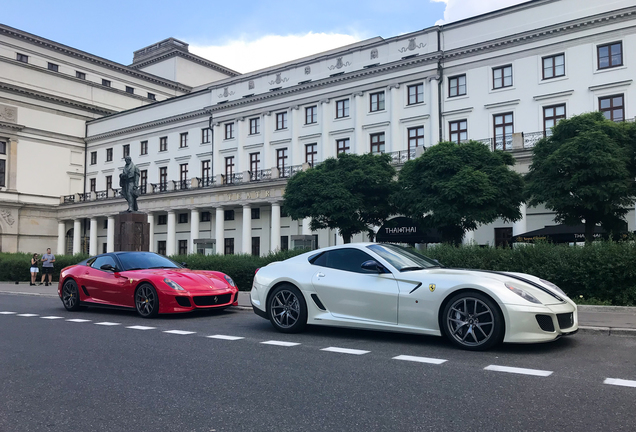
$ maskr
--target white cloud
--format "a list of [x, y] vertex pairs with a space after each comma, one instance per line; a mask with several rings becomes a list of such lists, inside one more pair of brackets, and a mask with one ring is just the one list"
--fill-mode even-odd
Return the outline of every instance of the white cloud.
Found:
[[229, 41], [222, 45], [211, 46], [195, 45], [191, 44], [189, 47], [191, 52], [205, 58], [234, 70], [244, 73], [264, 68], [339, 47], [360, 41], [362, 38], [357, 35], [318, 33], [310, 32], [306, 34], [280, 36], [282, 35], [267, 35], [255, 40], [238, 39]]
[[529, 0], [430, 0], [433, 2], [441, 2], [446, 3], [443, 20], [438, 20], [435, 24], [445, 24], [496, 10], [528, 1]]

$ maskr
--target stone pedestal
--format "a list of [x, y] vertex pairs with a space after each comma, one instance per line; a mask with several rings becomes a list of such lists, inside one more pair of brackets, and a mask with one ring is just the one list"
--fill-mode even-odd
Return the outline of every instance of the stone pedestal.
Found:
[[122, 212], [115, 216], [114, 233], [114, 251], [149, 251], [149, 243], [150, 225], [148, 221], [147, 213], [133, 212]]

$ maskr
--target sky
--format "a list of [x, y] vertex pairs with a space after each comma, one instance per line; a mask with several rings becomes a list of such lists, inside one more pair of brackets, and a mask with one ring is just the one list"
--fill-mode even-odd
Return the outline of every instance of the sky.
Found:
[[248, 72], [328, 50], [377, 36], [388, 38], [440, 24], [447, 23], [527, 1], [521, 0], [322, 0], [315, 1], [287, 0], [268, 1], [244, 0], [219, 1], [215, 0], [192, 0], [177, 2], [167, 2], [163, 0], [112, 0], [107, 2], [91, 0], [4, 0], [0, 10], [0, 23], [127, 65], [132, 63], [133, 52], [172, 36], [189, 44], [190, 52], [242, 73]]

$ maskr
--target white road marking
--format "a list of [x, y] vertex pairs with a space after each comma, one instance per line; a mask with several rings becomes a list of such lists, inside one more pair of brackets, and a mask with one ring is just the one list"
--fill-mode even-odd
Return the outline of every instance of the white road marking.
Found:
[[68, 319], [67, 322], [74, 322], [78, 323], [89, 322], [92, 320], [82, 319]]
[[162, 331], [165, 333], [181, 335], [187, 335], [197, 333], [192, 331], [173, 330], [168, 330], [170, 331]]
[[139, 330], [149, 330], [156, 329], [156, 327], [138, 326], [129, 326], [125, 328]]
[[521, 368], [501, 366], [493, 365], [490, 365], [484, 368], [484, 370], [512, 373], [529, 375], [546, 377], [552, 375], [553, 371]]
[[616, 385], [619, 386], [632, 387], [636, 388], [636, 381], [632, 380], [627, 380], [611, 378], [606, 378], [604, 382], [604, 384]]
[[16, 314], [16, 312], [8, 311], [2, 311], [1, 310], [0, 315], [9, 315]]
[[39, 315], [37, 314], [31, 314], [28, 313], [24, 314], [18, 314], [15, 316], [26, 317], [34, 317]]
[[398, 360], [400, 360], [416, 362], [432, 364], [441, 364], [447, 361], [448, 360], [442, 359], [430, 358], [405, 355], [398, 355], [400, 356], [393, 357], [393, 359]]
[[114, 326], [121, 325], [121, 323], [109, 322], [97, 322], [99, 323], [95, 323], [95, 325], [110, 326]]
[[55, 319], [62, 319], [65, 317], [55, 316], [44, 316], [39, 318], [52, 320]]
[[207, 338], [212, 338], [217, 339], [234, 341], [237, 340], [244, 339], [244, 337], [231, 336], [223, 335], [210, 335], [212, 336], [207, 336]]
[[282, 341], [271, 340], [267, 341], [261, 342], [261, 344], [272, 345], [289, 347], [293, 346], [300, 345], [300, 343], [288, 342]]
[[320, 350], [322, 351], [335, 352], [339, 353], [343, 353], [357, 355], [361, 355], [371, 352], [369, 351], [351, 349], [335, 347], [327, 347], [329, 348], [324, 348]]

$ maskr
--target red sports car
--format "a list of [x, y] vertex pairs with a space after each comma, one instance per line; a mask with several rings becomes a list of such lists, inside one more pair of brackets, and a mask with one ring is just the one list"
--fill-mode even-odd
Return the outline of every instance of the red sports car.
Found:
[[238, 288], [229, 276], [220, 272], [191, 270], [163, 256], [149, 252], [113, 252], [92, 257], [75, 265], [64, 268], [61, 272], [58, 287], [58, 294], [67, 310], [74, 311], [86, 306], [102, 306], [134, 309], [144, 318], [154, 317], [159, 313], [176, 313], [187, 312], [197, 309], [221, 309], [238, 304]]

